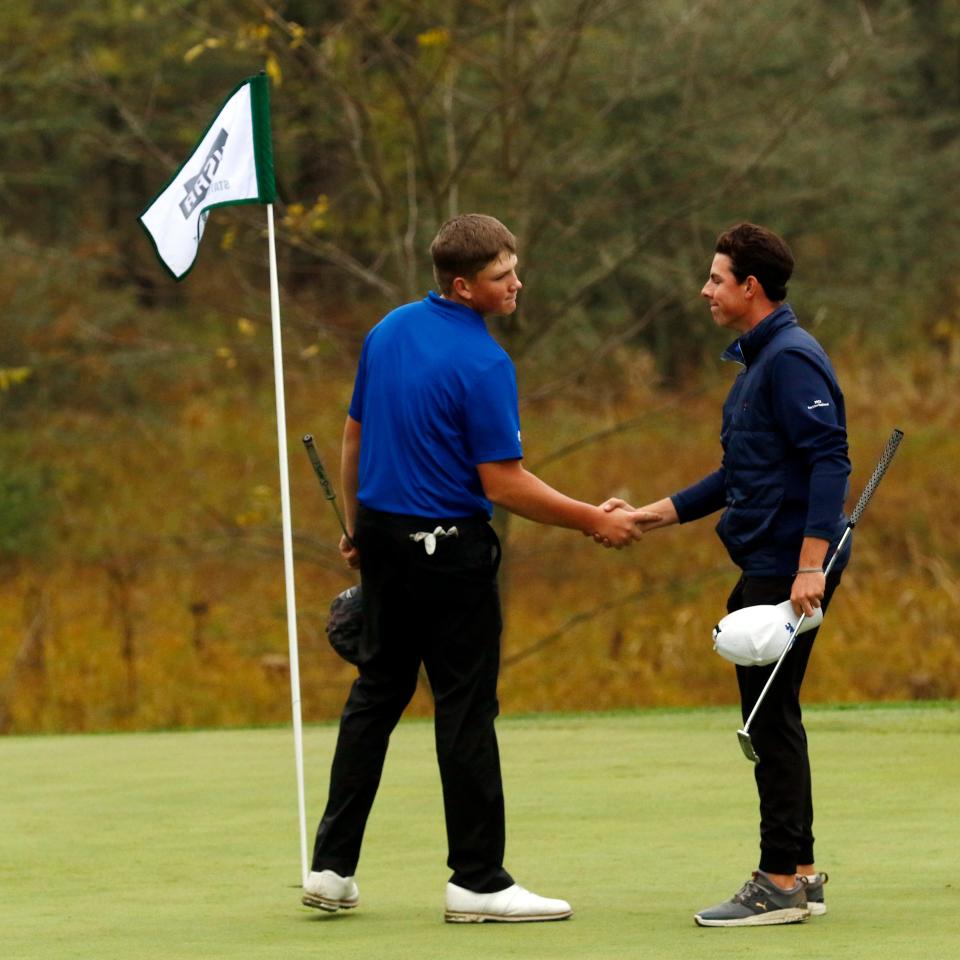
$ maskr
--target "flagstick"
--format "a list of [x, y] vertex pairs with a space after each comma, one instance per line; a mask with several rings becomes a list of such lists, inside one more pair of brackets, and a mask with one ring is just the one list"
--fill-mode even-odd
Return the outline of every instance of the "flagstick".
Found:
[[273, 204], [267, 204], [270, 274], [270, 286], [280, 477], [283, 538], [292, 712], [298, 797], [301, 865], [301, 879], [304, 884], [308, 875], [300, 688], [295, 593], [293, 570], [292, 533], [286, 436], [286, 424], [278, 283], [276, 257]]

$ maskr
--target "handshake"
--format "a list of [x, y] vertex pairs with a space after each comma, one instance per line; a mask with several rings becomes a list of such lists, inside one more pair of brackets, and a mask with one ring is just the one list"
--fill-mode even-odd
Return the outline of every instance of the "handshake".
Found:
[[620, 498], [610, 498], [598, 506], [598, 513], [593, 530], [583, 532], [585, 536], [592, 536], [595, 541], [607, 548], [621, 549], [640, 539], [645, 532], [675, 521], [675, 513], [670, 502], [668, 510], [661, 509], [664, 505], [663, 501], [640, 508], [635, 508]]

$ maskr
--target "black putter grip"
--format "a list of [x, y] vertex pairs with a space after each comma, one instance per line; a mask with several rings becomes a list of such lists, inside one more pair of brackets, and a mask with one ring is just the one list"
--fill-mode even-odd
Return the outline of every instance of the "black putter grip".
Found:
[[892, 460], [904, 435], [902, 431], [895, 427], [889, 439], [878, 463], [865, 487], [849, 520], [848, 525], [852, 528], [858, 523], [876, 488], [879, 484]]
[[302, 441], [305, 447], [315, 472], [323, 489], [325, 497], [331, 504], [343, 533], [348, 542], [352, 545], [353, 541], [347, 531], [343, 517], [336, 501], [336, 495], [334, 491], [315, 447], [313, 438], [310, 433], [303, 436]]
[[331, 500], [335, 500], [335, 494], [333, 490], [317, 451], [315, 447], [313, 438], [311, 434], [308, 434], [303, 437], [303, 442], [312, 465], [323, 488], [326, 499]]

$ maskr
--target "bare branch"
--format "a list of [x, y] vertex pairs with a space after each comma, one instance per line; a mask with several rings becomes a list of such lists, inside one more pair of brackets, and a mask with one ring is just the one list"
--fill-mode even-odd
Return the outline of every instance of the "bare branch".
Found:
[[676, 592], [729, 573], [728, 566], [717, 566], [698, 575], [682, 581], [672, 580], [668, 585], [658, 584], [652, 587], [647, 587], [602, 603], [591, 608], [576, 613], [556, 629], [538, 640], [519, 650], [503, 657], [501, 662], [505, 669], [539, 653], [563, 639], [565, 635], [578, 626], [613, 610], [636, 603], [650, 596], [662, 594], [666, 590]]
[[127, 127], [147, 150], [168, 170], [176, 168], [180, 162], [160, 148], [154, 139], [148, 135], [140, 118], [119, 96], [113, 87], [97, 69], [91, 55], [85, 51], [82, 57], [84, 69], [88, 78], [106, 102], [111, 103]]
[[345, 251], [330, 241], [318, 239], [311, 239], [297, 235], [286, 237], [286, 242], [293, 246], [304, 250], [329, 261], [363, 282], [379, 291], [389, 298], [398, 299], [401, 291], [395, 285], [373, 270], [365, 266]]
[[404, 273], [407, 297], [412, 298], [416, 293], [416, 271], [417, 261], [415, 247], [415, 242], [418, 219], [416, 164], [414, 154], [408, 151], [407, 158], [407, 227], [403, 240], [406, 268]]
[[384, 55], [384, 64], [393, 78], [395, 87], [404, 104], [414, 137], [414, 142], [420, 167], [433, 201], [437, 218], [441, 218], [437, 181], [430, 155], [421, 108], [421, 98], [413, 90], [404, 67], [405, 59], [390, 36], [375, 28], [367, 18], [360, 16], [359, 11], [354, 13], [353, 18], [368, 37], [377, 45]]
[[661, 296], [649, 307], [638, 320], [618, 331], [586, 357], [579, 361], [576, 367], [562, 376], [530, 393], [525, 394], [522, 400], [523, 405], [536, 402], [552, 395], [579, 378], [597, 362], [617, 347], [625, 343], [648, 326], [651, 321], [670, 300], [670, 296]]

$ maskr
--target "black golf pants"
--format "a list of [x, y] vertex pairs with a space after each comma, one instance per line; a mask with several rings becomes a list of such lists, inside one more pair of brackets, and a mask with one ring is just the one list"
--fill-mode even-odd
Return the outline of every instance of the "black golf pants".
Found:
[[[500, 555], [500, 543], [485, 518], [425, 519], [359, 509], [354, 539], [361, 554], [364, 624], [359, 672], [342, 714], [330, 782], [328, 802], [317, 831], [312, 870], [330, 869], [345, 877], [355, 873], [367, 820], [381, 777], [390, 734], [415, 691], [420, 663], [424, 665], [434, 698], [436, 750], [441, 777], [452, 882], [476, 892], [494, 892], [514, 883], [502, 866], [505, 844], [504, 800], [494, 720], [498, 712], [497, 683], [502, 622], [496, 578]], [[425, 539], [413, 540], [415, 534], [432, 532], [437, 527], [457, 527], [457, 536], [437, 537], [433, 554], [427, 554]]]
[[[760, 804], [760, 869], [770, 873], [793, 874], [799, 864], [814, 863], [813, 809], [810, 765], [800, 703], [800, 690], [818, 628], [799, 635], [787, 656], [750, 727], [750, 738], [760, 759], [754, 769]], [[759, 604], [776, 604], [789, 599], [794, 577], [758, 577], [743, 575], [734, 588], [727, 602], [728, 612]], [[744, 723], [774, 668], [774, 663], [766, 666], [736, 667]], [[841, 578], [841, 572], [833, 571], [828, 579], [822, 608], [826, 611], [829, 601]]]

